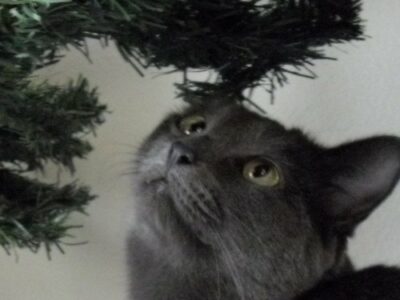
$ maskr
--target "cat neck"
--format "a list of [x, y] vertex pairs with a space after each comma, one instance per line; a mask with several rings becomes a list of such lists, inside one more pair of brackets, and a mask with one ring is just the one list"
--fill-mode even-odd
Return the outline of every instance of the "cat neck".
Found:
[[[207, 299], [234, 300], [257, 300], [261, 299], [276, 300], [290, 300], [295, 298], [295, 290], [287, 291], [282, 290], [258, 276], [255, 272], [251, 274], [247, 273], [242, 273], [238, 270], [235, 270], [233, 265], [227, 267], [226, 262], [222, 262], [217, 253], [192, 253], [186, 248], [178, 246], [172, 240], [161, 238], [150, 226], [142, 224], [136, 231], [136, 245], [134, 247], [137, 257], [141, 253], [145, 254], [146, 258], [146, 269], [155, 270], [162, 270], [162, 272], [157, 271], [158, 286], [163, 287], [168, 286], [168, 291], [158, 291], [168, 299], [201, 300]], [[304, 290], [297, 290], [298, 295], [306, 290], [306, 287]]]

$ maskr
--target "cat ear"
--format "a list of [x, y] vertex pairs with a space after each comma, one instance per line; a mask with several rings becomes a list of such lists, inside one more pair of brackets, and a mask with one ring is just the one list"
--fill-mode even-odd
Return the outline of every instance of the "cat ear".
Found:
[[323, 193], [322, 197], [319, 201], [325, 214], [337, 229], [350, 233], [358, 223], [362, 221], [388, 196], [395, 186], [400, 176], [400, 139], [395, 137], [387, 136], [382, 136], [357, 141], [349, 143], [327, 150], [324, 157], [323, 177], [328, 181], [328, 187]]

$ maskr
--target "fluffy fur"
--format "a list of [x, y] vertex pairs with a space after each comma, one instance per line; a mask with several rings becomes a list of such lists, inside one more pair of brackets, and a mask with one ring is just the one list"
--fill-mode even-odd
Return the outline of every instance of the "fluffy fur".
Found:
[[[292, 299], [322, 282], [344, 275], [352, 269], [346, 254], [346, 242], [356, 226], [391, 192], [400, 175], [400, 142], [398, 138], [388, 136], [374, 137], [329, 148], [322, 147], [308, 138], [298, 129], [287, 129], [277, 122], [257, 115], [238, 105], [224, 105], [223, 101], [215, 100], [206, 107], [193, 106], [181, 113], [168, 116], [144, 142], [137, 155], [135, 183], [135, 225], [129, 237], [128, 252], [131, 283], [131, 300], [195, 300]], [[244, 164], [253, 158], [265, 158], [279, 167], [283, 183], [276, 187], [259, 186], [244, 179], [242, 172]], [[186, 136], [177, 125], [185, 116], [202, 115], [207, 125], [203, 131]], [[312, 296], [303, 299], [323, 299]]]
[[356, 300], [396, 300], [400, 299], [400, 269], [392, 267], [376, 266], [356, 272], [349, 273], [330, 280], [321, 282], [311, 290], [305, 293], [295, 300]]

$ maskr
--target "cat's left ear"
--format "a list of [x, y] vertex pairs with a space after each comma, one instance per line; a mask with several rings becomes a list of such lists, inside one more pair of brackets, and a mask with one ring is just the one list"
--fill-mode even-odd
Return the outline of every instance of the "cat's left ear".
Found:
[[333, 222], [335, 228], [344, 232], [350, 233], [358, 223], [362, 221], [390, 194], [399, 179], [400, 173], [400, 138], [389, 136], [382, 136], [370, 138], [349, 143], [327, 150], [324, 156], [323, 171], [322, 169], [323, 176], [327, 181], [327, 187], [323, 192], [322, 196], [319, 200], [319, 206], [328, 218], [330, 222]]

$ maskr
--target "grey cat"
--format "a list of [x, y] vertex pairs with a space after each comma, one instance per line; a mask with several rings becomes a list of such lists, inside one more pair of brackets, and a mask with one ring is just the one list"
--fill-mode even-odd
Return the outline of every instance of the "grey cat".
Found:
[[312, 141], [297, 129], [286, 129], [276, 121], [254, 114], [240, 105], [227, 105], [221, 100], [208, 101], [207, 106], [193, 105], [181, 113], [169, 115], [146, 140], [139, 150], [136, 163], [135, 188], [135, 226], [129, 237], [128, 252], [131, 286], [130, 298], [136, 300], [254, 300], [285, 300], [292, 299], [313, 287], [320, 282], [346, 274], [353, 269], [346, 253], [346, 243], [357, 225], [367, 217], [390, 193], [399, 179], [400, 171], [400, 139], [390, 136], [378, 136], [348, 143], [332, 148], [323, 147]]

